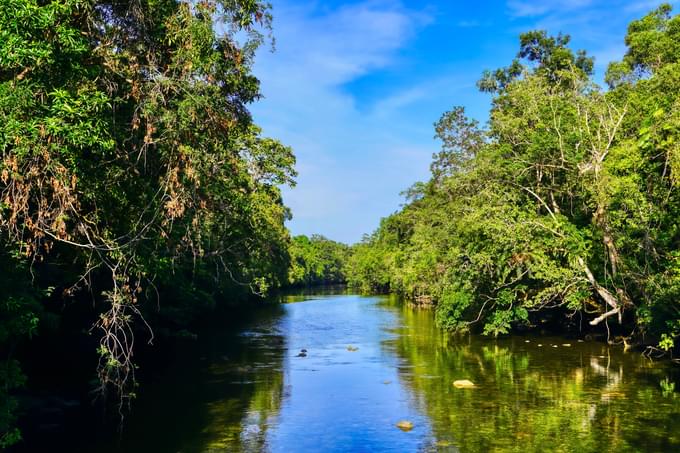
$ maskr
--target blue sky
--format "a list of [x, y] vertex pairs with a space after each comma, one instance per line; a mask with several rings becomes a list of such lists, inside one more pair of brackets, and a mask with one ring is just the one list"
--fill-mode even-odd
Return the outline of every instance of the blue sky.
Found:
[[625, 52], [624, 38], [627, 24], [663, 2], [654, 0], [606, 1], [589, 0], [399, 1], [395, 0], [341, 1], [307, 1], [273, 0], [275, 52], [264, 46], [258, 53], [254, 71], [261, 81], [264, 98], [251, 107], [256, 121], [267, 134], [293, 147], [297, 157], [298, 183], [294, 189], [284, 188], [284, 201], [292, 210], [294, 218], [288, 225], [293, 234], [322, 234], [332, 239], [352, 244], [377, 227], [381, 218], [399, 209], [404, 200], [399, 193], [417, 181], [428, 179], [430, 159], [440, 146], [433, 138], [433, 123], [450, 107], [462, 104], [471, 116], [485, 123], [491, 98], [477, 91], [475, 84], [483, 70], [507, 66], [517, 52], [519, 32], [542, 28], [555, 35], [560, 31], [571, 35], [573, 47], [585, 49], [596, 58], [596, 76], [600, 81], [608, 62], [620, 58]]

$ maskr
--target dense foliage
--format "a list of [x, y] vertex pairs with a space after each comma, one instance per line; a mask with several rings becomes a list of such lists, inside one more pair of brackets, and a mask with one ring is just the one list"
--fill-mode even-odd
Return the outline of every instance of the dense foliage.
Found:
[[[0, 217], [1, 245], [0, 348], [7, 360], [2, 364], [0, 392], [6, 392], [24, 381], [12, 353], [15, 342], [35, 332], [41, 310], [39, 301], [50, 291], [57, 301], [94, 300], [93, 333], [99, 337], [99, 377], [103, 391], [110, 387], [127, 397], [134, 382], [133, 346], [136, 335], [152, 336], [149, 324], [162, 321], [181, 327], [197, 313], [223, 299], [264, 292], [287, 281], [289, 235], [283, 224], [289, 214], [281, 199], [279, 186], [293, 183], [293, 152], [275, 140], [262, 137], [246, 106], [259, 97], [259, 82], [251, 73], [253, 54], [271, 23], [267, 5], [257, 0], [112, 2], [96, 0], [0, 0]], [[11, 429], [13, 402], [3, 394], [0, 422], [3, 445], [16, 441], [19, 435]]]
[[290, 265], [288, 277], [288, 283], [292, 286], [306, 286], [344, 283], [346, 280], [344, 268], [349, 252], [349, 247], [344, 244], [330, 240], [320, 235], [313, 235], [309, 237], [301, 235], [293, 237], [290, 248]]
[[387, 290], [435, 301], [437, 322], [448, 328], [461, 331], [477, 325], [486, 333], [499, 335], [520, 324], [531, 324], [558, 313], [563, 325], [608, 327], [613, 319], [624, 336], [658, 343], [662, 349], [671, 349], [680, 334], [680, 234], [678, 223], [680, 212], [680, 62], [680, 16], [672, 16], [670, 6], [665, 5], [629, 25], [626, 43], [628, 50], [622, 61], [610, 64], [606, 77], [610, 89], [604, 90], [592, 81], [593, 60], [584, 53], [570, 51], [568, 35], [553, 37], [542, 31], [521, 34], [519, 56], [509, 67], [484, 74], [478, 88], [494, 95], [488, 128], [466, 118], [461, 107], [445, 113], [435, 127], [443, 146], [432, 163], [432, 178], [409, 189], [407, 206], [382, 221], [378, 230], [355, 247], [348, 271], [349, 282], [369, 290]]

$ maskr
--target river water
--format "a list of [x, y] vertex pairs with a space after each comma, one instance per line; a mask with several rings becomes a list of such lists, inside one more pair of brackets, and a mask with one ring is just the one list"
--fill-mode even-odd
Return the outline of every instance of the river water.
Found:
[[[537, 451], [680, 451], [680, 367], [667, 362], [653, 362], [636, 353], [598, 343], [547, 337], [514, 337], [497, 340], [475, 336], [453, 337], [436, 329], [431, 312], [409, 308], [388, 297], [363, 297], [347, 294], [291, 297], [284, 304], [261, 311], [253, 321], [239, 331], [215, 335], [196, 353], [150, 384], [145, 385], [121, 436], [88, 446], [87, 451], [164, 452], [304, 452]], [[457, 388], [451, 384], [463, 378], [474, 382], [475, 388]], [[413, 424], [411, 431], [403, 431], [395, 425], [402, 420]], [[297, 357], [302, 349], [307, 349], [306, 357]]]

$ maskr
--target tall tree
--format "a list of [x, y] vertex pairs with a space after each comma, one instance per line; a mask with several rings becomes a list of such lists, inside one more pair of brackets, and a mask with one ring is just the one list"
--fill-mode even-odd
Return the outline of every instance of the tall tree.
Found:
[[288, 234], [282, 222], [290, 215], [282, 203], [278, 186], [293, 183], [293, 152], [275, 140], [263, 137], [248, 112], [248, 104], [259, 98], [259, 82], [251, 73], [253, 56], [272, 20], [266, 4], [257, 0], [184, 1], [174, 0], [115, 2], [92, 0], [1, 0], [0, 5], [0, 226], [12, 249], [20, 251], [39, 273], [51, 262], [67, 264], [75, 277], [62, 288], [66, 297], [89, 285], [102, 304], [96, 327], [101, 336], [99, 374], [103, 389], [113, 386], [125, 396], [134, 378], [133, 348], [137, 322], [143, 323], [141, 302], [155, 296], [154, 281], [173, 285], [172, 273], [213, 273], [213, 287], [228, 281], [262, 292], [286, 279]]

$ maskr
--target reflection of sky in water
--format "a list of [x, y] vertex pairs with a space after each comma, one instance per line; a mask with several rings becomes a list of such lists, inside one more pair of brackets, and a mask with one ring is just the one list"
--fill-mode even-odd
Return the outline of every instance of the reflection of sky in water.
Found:
[[[383, 352], [380, 344], [394, 336], [386, 330], [398, 322], [398, 314], [376, 307], [374, 298], [346, 297], [321, 300], [286, 305], [286, 314], [282, 324], [289, 348], [284, 381], [289, 390], [283, 402], [277, 424], [269, 429], [267, 445], [273, 452], [284, 451], [417, 451], [431, 435], [428, 420], [412, 403], [409, 392], [400, 385], [398, 373], [399, 359]], [[394, 425], [401, 420], [408, 420], [414, 423], [414, 430], [403, 433]], [[307, 358], [295, 357], [299, 350], [308, 349]], [[359, 349], [352, 352], [347, 349], [350, 345]]]

